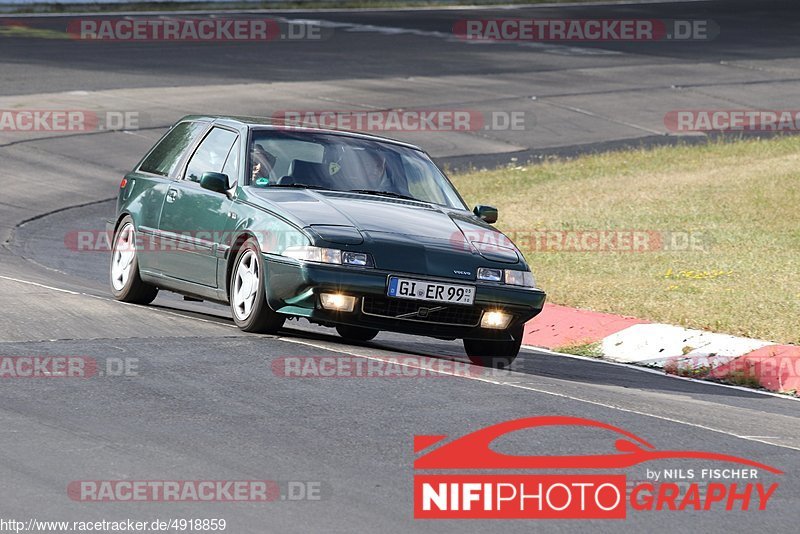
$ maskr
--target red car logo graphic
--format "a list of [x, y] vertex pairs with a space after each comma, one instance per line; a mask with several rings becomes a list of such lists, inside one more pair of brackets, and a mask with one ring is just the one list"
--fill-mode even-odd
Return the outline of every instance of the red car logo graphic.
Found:
[[[744, 458], [711, 452], [695, 451], [660, 451], [643, 439], [615, 426], [584, 418], [561, 416], [543, 416], [512, 420], [484, 428], [456, 439], [417, 458], [413, 468], [422, 470], [473, 469], [604, 469], [625, 468], [651, 461], [667, 459], [688, 459], [709, 460], [735, 463], [760, 469], [776, 474], [784, 474], [779, 469]], [[593, 427], [612, 431], [620, 435], [614, 444], [618, 453], [590, 455], [539, 456], [533, 455], [520, 456], [500, 453], [490, 448], [492, 442], [503, 435], [522, 429], [550, 426], [564, 426]], [[416, 435], [414, 439], [414, 451], [418, 453], [446, 439], [445, 435]]]

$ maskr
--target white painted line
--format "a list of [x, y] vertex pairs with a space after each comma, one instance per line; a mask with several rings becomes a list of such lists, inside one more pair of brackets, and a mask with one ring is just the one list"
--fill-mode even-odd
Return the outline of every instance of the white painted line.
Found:
[[[497, 385], [506, 386], [535, 392], [624, 412], [658, 419], [727, 435], [741, 439], [793, 450], [800, 451], [800, 447], [796, 447], [769, 442], [759, 437], [742, 435], [711, 427], [668, 417], [630, 409], [560, 393], [539, 389], [526, 384], [518, 384], [489, 378], [452, 373], [445, 370], [432, 370], [426, 367], [426, 371]], [[337, 352], [376, 361], [385, 361], [391, 357], [382, 358], [377, 356], [366, 355], [300, 339], [281, 337], [276, 337], [277, 340], [309, 346], [332, 352]], [[90, 297], [111, 302], [119, 302], [114, 300], [80, 292], [76, 292], [38, 283], [0, 275], [0, 279], [3, 279], [65, 293]], [[236, 328], [235, 325], [228, 325], [204, 319], [184, 315], [155, 308], [150, 308], [156, 311], [190, 319]], [[528, 379], [527, 375], [510, 371], [501, 371], [507, 375], [517, 378]], [[400, 361], [399, 366], [423, 370], [423, 367]], [[751, 392], [756, 390], [741, 388], [745, 391]], [[586, 358], [586, 359], [600, 362], [601, 360]], [[706, 382], [697, 381], [698, 383], [711, 384]], [[551, 353], [555, 355], [562, 355], [558, 353]]]
[[542, 102], [551, 106], [581, 114], [591, 117], [600, 119], [639, 130], [656, 135], [664, 135], [665, 132], [628, 122], [616, 119], [596, 113], [580, 108], [559, 103], [552, 100], [544, 100], [543, 98]]
[[54, 287], [30, 281], [23, 280], [11, 277], [0, 275], [0, 279], [2, 279], [24, 284], [30, 285], [59, 292], [65, 293], [73, 295], [83, 295], [83, 293], [73, 291]]
[[[449, 372], [445, 370], [436, 370], [437, 373], [492, 384], [512, 387], [576, 401], [633, 414], [654, 418], [718, 433], [746, 440], [788, 449], [800, 451], [800, 447], [774, 443], [755, 437], [738, 434], [700, 424], [690, 422], [622, 407], [546, 390], [539, 389], [526, 384], [513, 383], [476, 376], [466, 376], [462, 374]], [[385, 359], [377, 356], [364, 355], [304, 340], [280, 337], [279, 340], [305, 345], [332, 352], [336, 352], [378, 361], [385, 361]], [[527, 375], [506, 370], [507, 375], [513, 377], [527, 379]], [[423, 367], [397, 361], [398, 365], [418, 369]]]
[[[654, 374], [668, 378], [692, 382], [708, 386], [715, 386], [784, 399], [800, 401], [800, 397], [796, 397], [763, 390], [754, 389], [745, 387], [667, 374], [660, 370], [638, 366], [628, 363], [623, 363], [576, 355], [561, 353], [534, 346], [522, 346], [523, 349], [532, 350], [557, 356], [621, 367], [632, 370]], [[141, 306], [122, 302], [86, 293], [67, 290], [33, 282], [0, 275], [0, 279], [8, 280], [74, 295], [79, 295], [111, 302], [139, 307]], [[155, 311], [171, 315], [219, 325], [232, 328], [237, 326], [187, 315], [158, 308], [149, 308]], [[339, 350], [338, 352], [365, 357], [359, 354]], [[279, 338], [293, 342], [297, 341], [287, 338]]]
[[320, 26], [357, 33], [377, 33], [387, 35], [411, 35], [441, 39], [449, 42], [480, 46], [485, 45], [495, 46], [506, 45], [531, 48], [547, 53], [567, 55], [621, 55], [622, 52], [597, 48], [571, 46], [567, 44], [557, 44], [549, 42], [505, 41], [481, 40], [469, 40], [461, 38], [451, 32], [446, 32], [387, 26], [383, 26], [348, 22], [339, 22], [320, 19], [273, 17], [278, 21], [291, 24], [301, 24], [305, 25], [314, 23]]
[[142, 309], [146, 309], [178, 317], [185, 318], [230, 328], [237, 328], [235, 325], [223, 323], [216, 321], [191, 316], [155, 307], [145, 307], [141, 305], [123, 302], [113, 299], [83, 292], [78, 292], [55, 287], [16, 278], [0, 275], [0, 279], [2, 279], [64, 293], [79, 296], [83, 296], [116, 304], [131, 306]]
[[587, 361], [605, 365], [616, 366], [631, 370], [652, 374], [672, 379], [691, 382], [708, 386], [713, 386], [784, 399], [796, 401], [800, 402], [800, 397], [793, 396], [760, 389], [756, 389], [730, 384], [687, 377], [665, 373], [663, 370], [641, 366], [640, 364], [616, 362], [604, 359], [556, 352], [549, 349], [527, 345], [522, 345], [523, 349], [546, 353], [555, 356]]

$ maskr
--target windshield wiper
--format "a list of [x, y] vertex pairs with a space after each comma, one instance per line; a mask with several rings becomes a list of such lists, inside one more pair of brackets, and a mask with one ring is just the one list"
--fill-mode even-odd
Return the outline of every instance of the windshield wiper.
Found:
[[308, 184], [300, 183], [293, 183], [289, 184], [273, 184], [268, 187], [271, 188], [275, 187], [292, 188], [298, 188], [306, 189], [325, 190], [331, 191], [335, 190], [328, 187]]
[[410, 200], [418, 202], [428, 203], [410, 196], [404, 195], [397, 193], [386, 191], [366, 189], [354, 189], [348, 191], [363, 194], [377, 195], [390, 197], [395, 198]]

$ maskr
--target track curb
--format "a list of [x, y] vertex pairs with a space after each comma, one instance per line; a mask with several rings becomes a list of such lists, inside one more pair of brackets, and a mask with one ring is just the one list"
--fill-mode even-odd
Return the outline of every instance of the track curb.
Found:
[[527, 323], [524, 330], [523, 345], [546, 348], [558, 352], [589, 355], [607, 360], [661, 369], [668, 374], [718, 381], [798, 395], [800, 391], [800, 346], [776, 344], [772, 342], [646, 321], [632, 317], [548, 304], [541, 314]]

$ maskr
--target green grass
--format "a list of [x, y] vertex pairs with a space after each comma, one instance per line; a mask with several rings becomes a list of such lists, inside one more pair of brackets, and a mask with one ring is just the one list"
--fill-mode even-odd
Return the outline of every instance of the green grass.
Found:
[[603, 354], [601, 349], [601, 345], [598, 341], [594, 343], [580, 343], [558, 347], [553, 350], [557, 352], [574, 355], [595, 358], [602, 358]]
[[762, 388], [762, 386], [756, 375], [750, 372], [737, 371], [726, 376], [722, 381], [729, 384], [739, 386], [751, 388]]
[[[520, 164], [492, 171], [476, 171], [454, 176], [455, 184], [470, 203], [496, 204], [501, 213], [497, 226], [517, 242], [531, 265], [539, 285], [548, 292], [549, 302], [639, 317], [643, 319], [780, 342], [800, 344], [800, 137], [785, 137], [768, 140], [753, 140], [614, 152], [539, 164]], [[697, 238], [698, 250], [660, 250], [644, 252], [545, 251], [528, 237], [536, 230], [639, 230], [661, 232], [685, 232]]]

